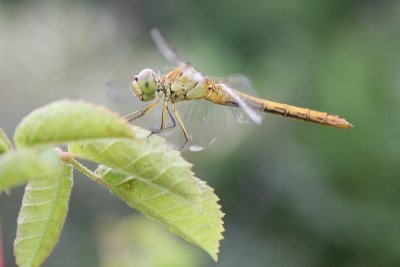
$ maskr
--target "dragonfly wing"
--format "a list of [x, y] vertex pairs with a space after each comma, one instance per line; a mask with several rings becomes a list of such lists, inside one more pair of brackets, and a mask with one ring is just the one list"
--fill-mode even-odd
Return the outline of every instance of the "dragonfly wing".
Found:
[[223, 77], [212, 77], [214, 76], [208, 77], [211, 79], [218, 82], [221, 82], [229, 86], [229, 87], [251, 95], [257, 96], [257, 92], [252, 85], [251, 80], [246, 76], [242, 74], [233, 74]]
[[[253, 87], [250, 79], [246, 76], [242, 74], [234, 74], [224, 77], [211, 77], [209, 78], [220, 83], [224, 83], [226, 85], [230, 88], [240, 91], [252, 96], [258, 96], [257, 92], [254, 87]], [[234, 116], [236, 121], [240, 123], [248, 123], [253, 120], [247, 115], [247, 113], [240, 107], [229, 107]]]
[[236, 94], [234, 90], [227, 85], [223, 83], [220, 83], [221, 88], [229, 95], [231, 96], [238, 105], [240, 109], [244, 110], [243, 111], [253, 122], [257, 124], [261, 124], [262, 118], [257, 112], [248, 105], [241, 98], [238, 94]]
[[170, 61], [181, 67], [189, 66], [191, 65], [189, 61], [184, 57], [180, 54], [178, 52], [174, 45], [167, 40], [161, 33], [158, 28], [153, 28], [150, 32], [153, 41], [156, 45], [158, 49], [165, 58]]
[[[211, 145], [219, 136], [222, 132], [225, 126], [225, 114], [223, 106], [217, 105], [205, 100], [193, 100], [191, 101], [184, 101], [176, 103], [176, 107], [189, 134], [189, 140], [184, 148], [193, 151], [200, 151]], [[173, 129], [176, 131], [182, 132], [180, 129]], [[183, 141], [183, 136], [181, 136], [180, 141]], [[179, 126], [175, 127], [179, 128]]]
[[236, 122], [245, 124], [253, 121], [251, 119], [243, 109], [239, 107], [229, 107], [229, 108], [234, 116]]
[[[217, 105], [205, 100], [180, 101], [175, 105], [182, 119], [183, 123], [189, 134], [189, 141], [184, 147], [184, 148], [195, 152], [200, 151], [208, 147], [217, 139], [224, 129], [225, 123], [225, 117], [224, 106]], [[161, 136], [167, 139], [171, 145], [177, 149], [181, 149], [185, 142], [183, 132], [176, 120], [175, 116], [171, 112], [172, 118], [167, 114], [166, 129], [158, 133]], [[143, 116], [141, 116], [130, 123], [152, 131], [159, 132], [161, 124], [162, 104], [159, 104], [150, 112]], [[135, 115], [141, 112], [141, 109], [128, 115], [128, 117], [135, 117]], [[172, 110], [170, 106], [168, 110]], [[173, 126], [175, 121], [175, 128]]]
[[178, 66], [183, 68], [186, 75], [191, 77], [194, 81], [200, 82], [205, 80], [205, 75], [196, 68], [182, 55], [178, 52], [175, 46], [166, 39], [161, 33], [158, 28], [153, 28], [150, 33], [153, 40], [161, 54], [168, 60], [174, 63]]
[[214, 104], [205, 100], [193, 100], [187, 103], [183, 102], [179, 108], [183, 121], [189, 132], [189, 136], [188, 149], [194, 151], [199, 151], [209, 146], [217, 139], [224, 129], [225, 123], [225, 114], [222, 106]]
[[114, 102], [115, 104], [130, 105], [134, 104], [134, 106], [140, 107], [139, 103], [141, 102], [134, 94], [132, 91], [130, 86], [131, 80], [130, 78], [125, 78], [121, 79], [107, 82], [105, 87], [107, 98]]

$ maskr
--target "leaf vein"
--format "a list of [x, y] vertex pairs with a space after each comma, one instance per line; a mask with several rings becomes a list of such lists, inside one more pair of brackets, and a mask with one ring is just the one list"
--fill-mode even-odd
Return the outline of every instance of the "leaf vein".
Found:
[[123, 169], [128, 170], [129, 170], [129, 167], [137, 162], [142, 159], [153, 154], [156, 154], [153, 152], [149, 152], [147, 153], [141, 154], [141, 156], [133, 158], [130, 162], [125, 165]]
[[50, 204], [54, 201], [44, 201], [42, 202], [36, 202], [32, 204], [30, 203], [23, 203], [22, 207], [28, 207], [43, 206], [49, 204]]
[[171, 223], [175, 223], [184, 221], [189, 220], [202, 216], [204, 214], [197, 213], [199, 214], [192, 215], [194, 216], [189, 216], [177, 219], [173, 219], [169, 222]]
[[26, 190], [33, 191], [43, 191], [53, 189], [57, 187], [57, 185], [44, 186], [40, 187], [32, 187], [32, 186], [28, 184], [28, 187], [27, 185]]
[[42, 234], [38, 234], [36, 235], [26, 236], [23, 238], [19, 238], [15, 240], [15, 244], [25, 241], [36, 238], [38, 238], [42, 237]]
[[35, 223], [45, 221], [46, 221], [49, 219], [47, 217], [36, 219], [35, 220], [29, 219], [25, 220], [27, 221], [22, 220], [18, 221], [19, 226], [20, 225], [25, 224]]
[[[179, 194], [172, 191], [168, 191], [171, 195], [177, 198], [186, 203], [195, 209], [195, 210], [199, 211], [202, 209], [199, 209], [199, 205], [195, 205], [197, 204], [193, 201], [191, 201], [183, 196]], [[146, 179], [138, 176], [139, 177], [132, 177], [132, 179], [135, 179], [148, 185], [149, 186], [154, 187], [160, 190], [164, 191], [165, 189], [165, 187], [163, 187], [157, 184], [153, 183]]]
[[[158, 172], [160, 173], [156, 175], [155, 178], [149, 180], [152, 182], [153, 182], [160, 178], [161, 177], [171, 169], [174, 168], [179, 168], [179, 165], [173, 164], [175, 165], [170, 165], [163, 169]], [[186, 179], [182, 179], [180, 180], [184, 180]]]
[[111, 140], [107, 145], [102, 148], [103, 149], [99, 151], [98, 154], [99, 156], [104, 153], [106, 153], [104, 152], [117, 142], [119, 141], [117, 140]]

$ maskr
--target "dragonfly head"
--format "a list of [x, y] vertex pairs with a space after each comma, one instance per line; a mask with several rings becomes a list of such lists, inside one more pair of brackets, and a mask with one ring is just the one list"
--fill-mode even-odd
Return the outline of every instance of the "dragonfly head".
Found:
[[149, 101], [153, 99], [154, 99], [156, 90], [157, 90], [158, 84], [156, 77], [156, 75], [154, 71], [150, 69], [144, 69], [137, 74], [133, 75], [131, 83], [131, 87], [136, 96], [142, 101]]

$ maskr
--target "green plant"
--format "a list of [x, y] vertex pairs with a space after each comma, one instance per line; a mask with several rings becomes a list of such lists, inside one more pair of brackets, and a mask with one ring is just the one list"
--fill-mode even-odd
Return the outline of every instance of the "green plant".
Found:
[[[14, 244], [14, 252], [18, 266], [40, 266], [50, 254], [58, 239], [67, 213], [70, 194], [73, 183], [73, 167], [99, 184], [108, 188], [110, 192], [124, 201], [130, 206], [161, 223], [174, 233], [207, 251], [212, 258], [216, 260], [223, 229], [222, 213], [218, 203], [218, 198], [207, 184], [195, 177], [190, 164], [181, 157], [179, 152], [172, 150], [163, 139], [137, 127], [128, 125], [123, 119], [105, 108], [78, 101], [59, 101], [37, 109], [23, 119], [16, 129], [14, 137], [16, 149], [13, 149], [11, 143], [4, 133], [0, 130], [0, 193], [13, 187], [27, 183], [18, 219], [17, 235]], [[84, 159], [101, 164], [95, 171], [89, 170], [76, 159]], [[58, 146], [68, 145], [66, 152]]]

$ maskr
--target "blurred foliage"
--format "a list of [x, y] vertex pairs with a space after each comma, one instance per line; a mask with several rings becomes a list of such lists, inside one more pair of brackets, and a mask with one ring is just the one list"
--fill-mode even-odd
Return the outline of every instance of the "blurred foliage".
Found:
[[198, 250], [172, 235], [158, 224], [139, 215], [135, 215], [120, 219], [110, 217], [102, 218], [97, 228], [99, 238], [100, 266], [107, 267], [131, 267], [135, 266], [142, 267], [173, 267], [202, 266], [202, 259]]
[[[137, 71], [159, 61], [150, 45], [139, 45], [151, 27], [158, 25], [165, 34], [194, 64], [208, 75], [224, 75], [241, 72], [251, 77], [259, 95], [270, 99], [340, 114], [356, 126], [351, 131], [340, 131], [266, 115], [261, 127], [250, 125], [229, 125], [220, 139], [207, 151], [185, 155], [194, 165], [198, 176], [209, 181], [220, 197], [226, 217], [226, 238], [222, 243], [219, 266], [400, 266], [400, 168], [398, 162], [400, 151], [398, 114], [400, 95], [400, 1], [380, 1], [340, 0], [316, 1], [272, 0], [243, 2], [238, 0], [204, 1], [185, 0], [169, 1], [79, 1], [2, 1], [0, 12], [0, 103], [0, 121], [7, 134], [21, 117], [34, 107], [57, 98], [82, 98], [107, 103], [102, 97], [105, 82]], [[120, 203], [105, 204], [108, 209], [96, 210], [88, 203], [102, 201], [112, 201], [101, 193], [89, 194], [84, 192], [71, 197], [81, 211], [77, 216], [84, 221], [79, 225], [67, 225], [64, 235], [71, 239], [58, 246], [75, 246], [75, 255], [89, 250], [85, 257], [57, 254], [52, 258], [62, 265], [87, 266], [96, 265], [98, 256], [91, 249], [96, 243], [91, 234], [88, 216], [113, 211], [123, 214], [130, 212], [119, 207]], [[16, 222], [9, 205], [18, 198], [1, 196], [0, 207], [4, 229]], [[80, 238], [86, 236], [81, 249], [72, 237]], [[12, 259], [8, 241], [5, 247], [7, 259]], [[4, 233], [5, 241], [12, 240], [11, 234]]]

